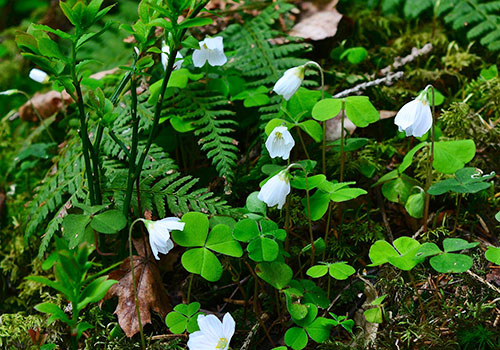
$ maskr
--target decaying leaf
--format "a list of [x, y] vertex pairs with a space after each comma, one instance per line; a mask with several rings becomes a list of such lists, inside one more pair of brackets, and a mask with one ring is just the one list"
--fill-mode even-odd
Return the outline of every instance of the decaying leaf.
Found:
[[316, 41], [321, 40], [335, 36], [339, 24], [343, 16], [335, 8], [337, 2], [336, 0], [331, 2], [325, 7], [321, 9], [316, 8], [316, 6], [312, 6], [299, 22], [292, 28], [290, 35], [312, 40]]
[[[171, 310], [170, 300], [163, 287], [161, 278], [158, 267], [150, 250], [149, 246], [145, 247], [142, 240], [134, 240], [133, 243], [139, 255], [133, 256], [134, 267], [134, 273], [136, 282], [141, 320], [143, 326], [148, 323], [151, 323], [151, 310], [155, 311], [164, 319]], [[120, 326], [129, 338], [139, 332], [139, 327], [135, 308], [133, 287], [130, 266], [130, 258], [126, 258], [122, 263], [118, 269], [109, 274], [109, 278], [119, 281], [109, 289], [103, 301], [116, 296], [120, 299], [114, 313], [117, 315]], [[146, 258], [146, 249], [149, 251]]]
[[24, 120], [35, 122], [39, 120], [38, 116], [35, 113], [35, 108], [41, 118], [45, 119], [60, 111], [64, 106], [73, 103], [73, 100], [69, 94], [64, 91], [62, 93], [57, 91], [52, 90], [44, 93], [37, 93], [19, 109], [19, 117]]
[[[334, 141], [341, 138], [341, 112], [340, 114], [333, 118], [326, 121], [326, 141]], [[344, 128], [351, 136], [356, 129], [356, 125], [355, 125], [345, 116], [344, 123]]]

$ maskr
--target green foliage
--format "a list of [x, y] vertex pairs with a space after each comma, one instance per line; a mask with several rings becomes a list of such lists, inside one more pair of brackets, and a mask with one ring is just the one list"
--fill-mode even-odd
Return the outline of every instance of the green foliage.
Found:
[[416, 258], [421, 244], [417, 241], [409, 237], [400, 237], [394, 241], [392, 245], [383, 240], [378, 240], [370, 247], [369, 256], [372, 262], [371, 266], [378, 266], [388, 262], [397, 268], [408, 271], [424, 260], [423, 258]]
[[88, 304], [98, 302], [103, 298], [110, 287], [118, 281], [107, 279], [107, 276], [99, 276], [103, 273], [98, 273], [94, 275], [87, 276], [88, 271], [96, 264], [89, 261], [91, 251], [85, 243], [74, 249], [68, 249], [67, 243], [61, 239], [57, 239], [58, 250], [51, 255], [45, 261], [42, 266], [45, 270], [52, 268], [54, 265], [56, 280], [54, 281], [41, 276], [30, 276], [26, 279], [49, 286], [65, 296], [65, 298], [71, 302], [72, 308], [72, 316], [70, 319], [62, 309], [57, 305], [53, 303], [47, 302], [36, 305], [35, 309], [39, 311], [50, 315], [48, 320], [49, 324], [57, 320], [59, 320], [67, 324], [71, 330], [71, 335], [75, 338], [74, 343], [79, 339], [84, 331], [93, 327], [87, 322], [79, 320], [79, 314]]
[[[228, 26], [221, 34], [225, 39], [226, 48], [234, 51], [234, 60], [228, 64], [228, 68], [234, 68], [240, 71], [249, 88], [258, 88], [264, 85], [269, 91], [286, 69], [305, 64], [307, 60], [296, 57], [307, 49], [307, 45], [295, 40], [280, 44], [272, 44], [271, 40], [282, 34], [274, 30], [274, 25], [281, 16], [293, 9], [293, 5], [281, 1], [268, 5], [258, 16], [248, 18], [241, 23], [235, 23]], [[267, 121], [275, 116], [280, 110], [282, 98], [277, 95], [273, 95], [268, 104], [259, 108], [261, 121]], [[303, 85], [311, 85], [312, 83], [306, 80]]]
[[182, 264], [187, 271], [201, 276], [211, 282], [215, 282], [221, 278], [223, 270], [220, 262], [213, 252], [215, 252], [234, 257], [241, 257], [243, 252], [239, 243], [232, 238], [232, 229], [228, 226], [224, 224], [217, 224], [209, 231], [209, 221], [206, 215], [198, 212], [191, 212], [183, 215], [182, 220], [185, 224], [184, 231], [172, 231], [172, 239], [179, 245], [192, 248], [186, 251], [182, 256]]
[[277, 259], [280, 252], [280, 247], [279, 243], [284, 241], [286, 237], [286, 232], [282, 229], [278, 229], [278, 225], [269, 220], [255, 221], [251, 219], [244, 219], [235, 224], [233, 234], [234, 238], [242, 242], [248, 243], [247, 249], [249, 258], [257, 262], [262, 262], [264, 261], [271, 262]]
[[234, 169], [236, 165], [237, 156], [236, 153], [238, 149], [235, 145], [236, 141], [227, 135], [234, 131], [230, 128], [238, 125], [235, 121], [228, 118], [233, 117], [235, 113], [222, 107], [227, 105], [227, 100], [222, 96], [215, 94], [207, 94], [206, 86], [200, 83], [192, 83], [179, 94], [169, 100], [170, 107], [164, 110], [164, 113], [168, 115], [181, 116], [181, 119], [191, 123], [195, 129], [194, 134], [200, 138], [201, 150], [205, 151], [207, 155], [212, 161], [220, 175], [230, 184], [234, 179]]
[[457, 1], [451, 0], [441, 1], [438, 11], [439, 16], [445, 14], [444, 18], [445, 22], [451, 24], [454, 30], [466, 28], [467, 34], [467, 39], [472, 40], [479, 38], [480, 43], [492, 51], [496, 51], [500, 50], [500, 18], [499, 14], [500, 10], [500, 1], [468, 0], [463, 0]]
[[494, 171], [490, 174], [482, 175], [482, 172], [475, 168], [467, 167], [456, 171], [454, 178], [443, 180], [434, 184], [429, 188], [428, 193], [432, 195], [440, 195], [447, 192], [462, 193], [475, 193], [490, 187], [490, 183], [484, 182], [495, 176]]
[[170, 312], [167, 316], [165, 321], [170, 331], [174, 334], [181, 334], [186, 330], [190, 333], [200, 330], [197, 321], [197, 316], [203, 314], [199, 310], [201, 305], [197, 302], [194, 302], [187, 305], [185, 304], [179, 304], [174, 307], [174, 311]]
[[350, 276], [355, 273], [355, 269], [351, 266], [344, 262], [338, 262], [334, 263], [323, 263], [320, 265], [316, 265], [311, 267], [307, 270], [306, 274], [314, 278], [322, 277], [328, 273], [332, 277], [338, 280], [345, 280]]

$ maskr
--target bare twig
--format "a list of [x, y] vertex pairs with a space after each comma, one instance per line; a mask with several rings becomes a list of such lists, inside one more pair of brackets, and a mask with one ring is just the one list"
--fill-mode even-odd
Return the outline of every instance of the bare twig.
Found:
[[247, 350], [249, 347], [251, 343], [252, 339], [256, 332], [259, 326], [260, 322], [262, 322], [266, 320], [269, 317], [268, 314], [264, 313], [260, 318], [254, 325], [245, 339], [244, 343], [243, 344], [240, 349], [241, 350]]
[[396, 57], [393, 64], [384, 68], [379, 72], [383, 75], [387, 75], [392, 71], [400, 68], [408, 63], [413, 61], [418, 57], [426, 54], [433, 50], [433, 45], [430, 43], [426, 43], [422, 48], [418, 49], [414, 47], [412, 50], [411, 54], [406, 56], [402, 58], [400, 57]]
[[370, 81], [356, 85], [356, 86], [350, 89], [345, 90], [334, 95], [333, 98], [340, 98], [348, 96], [362, 91], [369, 87], [384, 84], [382, 83], [389, 85], [393, 83], [393, 82], [402, 78], [404, 74], [402, 71], [400, 71], [393, 73], [389, 73], [387, 76]]
[[474, 273], [469, 270], [468, 269], [467, 273], [474, 278], [482, 283], [487, 285], [490, 289], [494, 290], [496, 293], [500, 294], [500, 289], [481, 277]]
[[[374, 80], [359, 84], [352, 88], [340, 92], [333, 96], [335, 98], [339, 98], [348, 96], [354, 94], [359, 93], [369, 87], [383, 84], [390, 85], [395, 81], [401, 79], [404, 74], [402, 71], [393, 72], [393, 71], [402, 67], [408, 63], [414, 61], [418, 57], [426, 54], [430, 52], [433, 48], [432, 43], [428, 43], [419, 49], [413, 47], [411, 54], [404, 57], [396, 57], [392, 65], [387, 66], [380, 71], [380, 73], [383, 77]], [[372, 78], [376, 77], [373, 74]]]

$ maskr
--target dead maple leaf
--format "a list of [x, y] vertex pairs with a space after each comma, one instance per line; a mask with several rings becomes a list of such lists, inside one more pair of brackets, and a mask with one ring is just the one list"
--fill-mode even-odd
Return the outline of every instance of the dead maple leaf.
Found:
[[38, 92], [19, 109], [20, 118], [23, 120], [35, 122], [39, 120], [39, 117], [35, 114], [35, 108], [41, 118], [45, 119], [60, 111], [64, 106], [73, 103], [73, 100], [69, 94], [64, 91], [60, 92], [52, 90], [44, 93], [40, 93]]
[[[150, 250], [149, 246], [145, 247], [142, 240], [133, 240], [134, 245], [139, 255], [133, 255], [134, 269], [141, 320], [143, 326], [151, 322], [151, 310], [158, 313], [164, 319], [171, 310], [170, 300], [163, 287], [161, 278], [158, 267]], [[120, 299], [114, 313], [117, 315], [119, 324], [127, 336], [131, 337], [139, 332], [139, 325], [137, 320], [131, 272], [130, 267], [130, 258], [126, 258], [122, 263], [118, 269], [109, 274], [109, 279], [113, 279], [119, 282], [113, 285], [108, 291], [102, 302], [116, 296]], [[148, 250], [146, 258], [146, 249]]]
[[306, 39], [310, 39], [315, 41], [322, 40], [327, 38], [334, 37], [337, 32], [338, 26], [343, 16], [343, 15], [338, 12], [335, 7], [338, 1], [334, 0], [321, 9], [311, 3], [307, 11], [302, 18], [291, 30], [290, 35]]

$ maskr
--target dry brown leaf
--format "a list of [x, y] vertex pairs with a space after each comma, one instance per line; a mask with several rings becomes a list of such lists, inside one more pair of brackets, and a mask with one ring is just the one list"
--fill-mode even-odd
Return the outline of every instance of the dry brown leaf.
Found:
[[316, 6], [311, 6], [309, 10], [297, 24], [291, 30], [290, 35], [303, 38], [317, 41], [332, 37], [337, 33], [338, 26], [343, 16], [335, 8], [337, 1], [333, 1], [325, 7], [321, 9], [316, 8]]
[[[133, 243], [140, 256], [133, 256], [134, 268], [134, 273], [136, 282], [141, 320], [143, 326], [151, 322], [151, 310], [158, 313], [164, 319], [171, 309], [170, 300], [163, 287], [161, 278], [158, 267], [150, 250], [149, 246], [145, 247], [142, 240], [134, 240]], [[139, 332], [139, 327], [136, 313], [132, 280], [130, 265], [130, 258], [126, 258], [122, 263], [118, 269], [109, 274], [109, 279], [113, 279], [119, 282], [113, 285], [108, 291], [103, 301], [116, 296], [120, 299], [114, 313], [117, 315], [120, 326], [129, 338]], [[148, 257], [146, 257], [146, 248], [148, 251]]]
[[39, 120], [33, 108], [34, 107], [42, 119], [48, 118], [58, 112], [63, 108], [63, 99], [66, 106], [74, 102], [69, 94], [64, 91], [61, 93], [53, 90], [45, 93], [37, 93], [19, 109], [19, 114], [21, 119], [35, 122]]
[[[326, 121], [326, 141], [334, 141], [341, 138], [341, 112], [337, 116]], [[344, 123], [344, 129], [348, 131], [351, 136], [356, 129], [356, 125], [355, 125], [345, 116]]]

